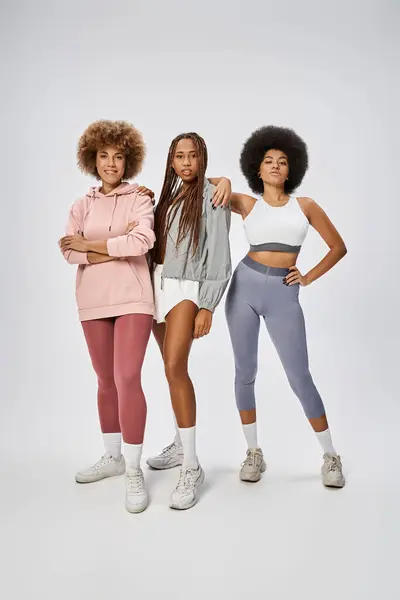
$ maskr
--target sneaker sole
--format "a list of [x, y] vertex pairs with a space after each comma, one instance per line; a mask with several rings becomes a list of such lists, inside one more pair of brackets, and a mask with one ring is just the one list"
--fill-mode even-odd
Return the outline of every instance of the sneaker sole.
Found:
[[158, 466], [154, 464], [153, 464], [148, 460], [147, 459], [146, 463], [151, 469], [156, 470], [166, 470], [174, 468], [178, 466], [182, 466], [183, 462], [183, 457], [181, 460], [170, 463], [168, 465], [164, 465]]
[[336, 483], [332, 483], [324, 482], [323, 480], [323, 484], [325, 487], [332, 488], [343, 488], [345, 485], [345, 481], [344, 477], [341, 481]]
[[252, 474], [244, 475], [240, 472], [239, 475], [241, 481], [254, 483], [260, 481], [261, 477], [261, 476], [266, 470], [266, 465], [264, 465], [260, 470], [260, 472], [258, 472], [253, 475]]
[[115, 477], [119, 477], [125, 474], [125, 470], [121, 473], [119, 473], [111, 475], [104, 475], [104, 476], [93, 479], [89, 479], [84, 477], [79, 477], [79, 475], [76, 475], [75, 478], [76, 483], [83, 484], [94, 483], [100, 481], [104, 479]]
[[143, 507], [137, 508], [133, 508], [129, 507], [127, 503], [125, 503], [125, 507], [128, 513], [129, 512], [131, 514], [139, 514], [143, 512], [147, 509], [148, 505], [148, 501], [147, 504]]
[[[174, 510], [178, 510], [182, 511], [187, 510], [193, 507], [197, 502], [197, 494], [196, 494], [193, 501], [187, 506], [183, 507], [178, 507], [180, 506], [170, 504], [169, 507]], [[196, 482], [195, 490], [197, 491], [197, 490], [203, 483], [205, 479], [205, 474], [203, 470], [202, 473], [198, 480], [198, 482]]]

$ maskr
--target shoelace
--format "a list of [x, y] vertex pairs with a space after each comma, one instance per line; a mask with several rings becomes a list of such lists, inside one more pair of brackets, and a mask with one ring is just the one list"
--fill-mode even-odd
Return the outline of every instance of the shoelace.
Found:
[[112, 456], [106, 454], [94, 465], [90, 469], [97, 470], [109, 463], [112, 459]]
[[328, 471], [340, 471], [341, 467], [341, 463], [339, 457], [335, 456], [327, 456], [326, 460], [327, 460]]
[[193, 469], [181, 469], [180, 477], [178, 483], [176, 487], [176, 491], [189, 491], [194, 484], [196, 479], [197, 470]]
[[136, 493], [141, 494], [144, 490], [144, 482], [143, 477], [141, 473], [136, 473], [138, 474], [133, 474], [127, 475], [127, 483], [128, 493]]
[[242, 464], [242, 466], [256, 466], [256, 467], [260, 466], [262, 461], [262, 457], [260, 453], [256, 451], [247, 450], [247, 455], [245, 460]]
[[176, 446], [175, 442], [172, 442], [172, 443], [163, 449], [160, 455], [160, 456], [165, 457], [171, 454], [176, 451]]

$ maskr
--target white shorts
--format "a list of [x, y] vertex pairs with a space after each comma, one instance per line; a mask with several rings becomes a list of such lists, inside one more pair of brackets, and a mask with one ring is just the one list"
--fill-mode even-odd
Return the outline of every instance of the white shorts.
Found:
[[161, 289], [161, 276], [164, 265], [157, 265], [153, 273], [155, 312], [154, 319], [159, 323], [165, 322], [166, 315], [178, 304], [185, 299], [194, 302], [198, 307], [199, 303], [199, 282], [194, 281], [165, 278], [163, 282], [163, 289]]

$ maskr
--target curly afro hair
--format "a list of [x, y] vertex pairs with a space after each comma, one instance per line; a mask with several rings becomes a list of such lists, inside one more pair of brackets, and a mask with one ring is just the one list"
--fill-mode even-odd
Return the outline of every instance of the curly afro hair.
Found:
[[145, 156], [145, 145], [141, 133], [129, 123], [122, 121], [99, 120], [91, 124], [85, 131], [79, 140], [77, 153], [78, 165], [83, 172], [87, 174], [93, 175], [96, 179], [100, 179], [96, 167], [96, 159], [97, 151], [107, 146], [112, 146], [117, 148], [126, 155], [126, 165], [124, 175], [124, 179], [130, 179], [136, 176], [140, 172]]
[[288, 179], [285, 183], [285, 192], [289, 194], [295, 190], [301, 183], [308, 167], [308, 156], [306, 144], [292, 129], [273, 126], [265, 126], [254, 131], [244, 144], [241, 154], [240, 160], [240, 164], [242, 172], [246, 178], [250, 187], [255, 194], [262, 194], [264, 190], [263, 182], [258, 175], [261, 164], [267, 151], [271, 149], [279, 150], [283, 152], [287, 155], [289, 163], [289, 175]]

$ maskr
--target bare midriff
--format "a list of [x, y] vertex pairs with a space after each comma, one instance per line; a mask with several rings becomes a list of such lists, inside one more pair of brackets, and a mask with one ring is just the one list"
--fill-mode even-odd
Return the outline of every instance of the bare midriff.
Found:
[[295, 265], [297, 260], [298, 254], [294, 253], [271, 251], [262, 251], [260, 252], [248, 252], [248, 256], [253, 260], [262, 264], [266, 266], [282, 268], [288, 268]]

